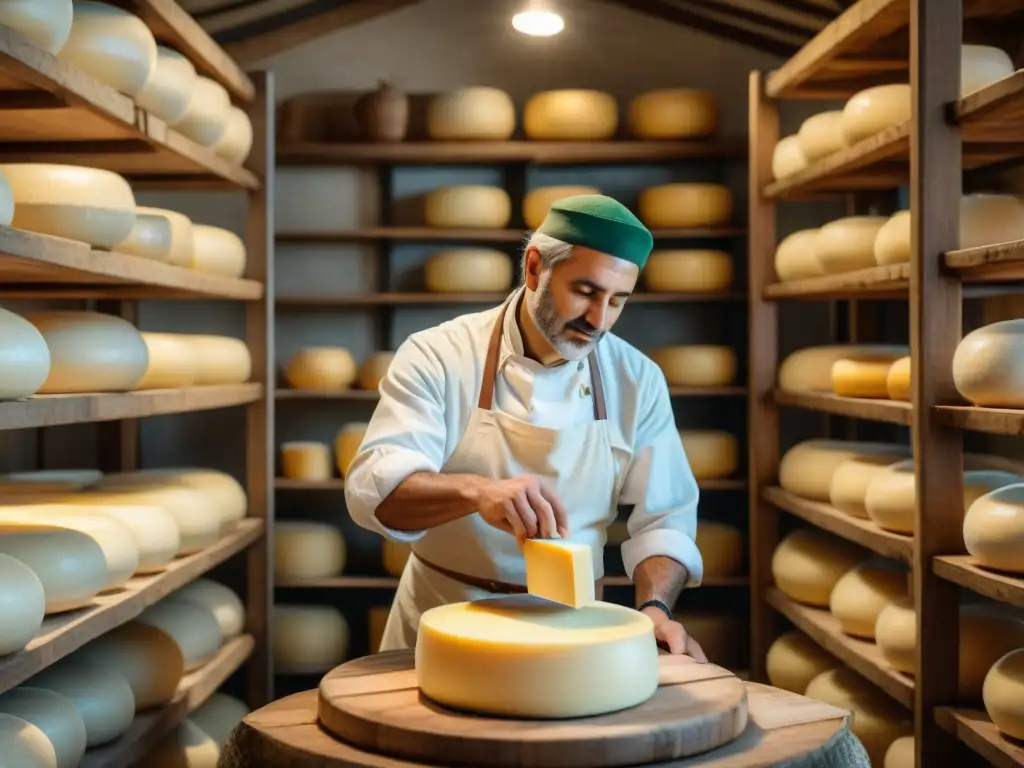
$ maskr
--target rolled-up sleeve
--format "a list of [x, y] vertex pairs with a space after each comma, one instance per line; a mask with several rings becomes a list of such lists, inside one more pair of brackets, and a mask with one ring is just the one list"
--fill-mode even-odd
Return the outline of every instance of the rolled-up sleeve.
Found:
[[368, 425], [365, 436], [346, 475], [345, 496], [350, 517], [360, 526], [399, 542], [413, 542], [425, 535], [425, 531], [402, 531], [385, 527], [376, 516], [376, 510], [400, 483], [416, 472], [438, 472], [443, 465], [447, 433], [444, 409], [445, 380], [443, 367], [430, 350], [412, 337], [399, 347], [379, 388], [380, 400]]
[[666, 383], [660, 371], [643, 377], [638, 405], [640, 409], [634, 453], [619, 498], [620, 505], [634, 505], [627, 522], [629, 537], [620, 547], [627, 576], [631, 579], [638, 564], [651, 556], [666, 556], [682, 564], [687, 570], [686, 587], [700, 585], [703, 575], [702, 557], [695, 543], [699, 489], [691, 469], [676, 426]]

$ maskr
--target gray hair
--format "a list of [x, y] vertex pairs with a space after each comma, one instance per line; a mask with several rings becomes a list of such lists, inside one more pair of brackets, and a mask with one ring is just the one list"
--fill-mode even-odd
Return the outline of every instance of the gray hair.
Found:
[[521, 268], [523, 281], [525, 282], [526, 252], [530, 246], [536, 247], [540, 253], [543, 270], [551, 269], [569, 258], [572, 254], [573, 245], [542, 233], [534, 232], [529, 237], [524, 247]]

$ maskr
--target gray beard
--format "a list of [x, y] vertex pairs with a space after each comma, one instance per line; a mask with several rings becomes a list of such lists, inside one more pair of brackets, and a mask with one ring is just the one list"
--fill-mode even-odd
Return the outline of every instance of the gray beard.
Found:
[[557, 318], [554, 299], [551, 294], [549, 277], [542, 276], [538, 290], [533, 293], [526, 291], [526, 305], [530, 318], [547, 341], [562, 358], [568, 361], [578, 361], [587, 357], [596, 346], [602, 335], [599, 331], [591, 341], [583, 342], [572, 339], [561, 339], [556, 336], [566, 327]]

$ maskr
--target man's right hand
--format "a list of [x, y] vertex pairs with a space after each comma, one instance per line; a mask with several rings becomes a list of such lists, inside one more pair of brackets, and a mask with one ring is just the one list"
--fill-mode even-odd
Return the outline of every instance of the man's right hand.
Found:
[[515, 535], [520, 542], [529, 538], [567, 538], [569, 534], [568, 515], [558, 496], [537, 477], [527, 475], [508, 479], [485, 481], [478, 490], [478, 513], [490, 524]]

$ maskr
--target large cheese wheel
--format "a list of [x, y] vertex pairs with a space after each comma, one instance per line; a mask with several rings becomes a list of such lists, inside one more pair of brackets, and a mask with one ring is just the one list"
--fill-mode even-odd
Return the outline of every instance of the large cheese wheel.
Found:
[[252, 371], [252, 363], [251, 354], [244, 340], [223, 336], [206, 335], [188, 335], [187, 339], [198, 362], [196, 385], [222, 385], [243, 383], [249, 381]]
[[133, 228], [129, 236], [114, 248], [115, 252], [123, 253], [162, 262], [169, 262], [173, 243], [173, 232], [170, 220], [165, 216], [141, 212], [137, 209]]
[[428, 136], [436, 140], [508, 140], [515, 131], [516, 121], [515, 107], [511, 98], [505, 91], [491, 87], [466, 87], [433, 96], [428, 105], [426, 123]]
[[208, 578], [199, 578], [173, 593], [176, 599], [201, 607], [212, 613], [218, 624], [224, 638], [232, 638], [238, 636], [244, 629], [246, 617], [245, 607], [238, 594], [224, 584]]
[[1024, 319], [1012, 319], [998, 322], [978, 328], [965, 336], [957, 346], [953, 359], [953, 377], [956, 388], [965, 399], [978, 406], [1013, 408], [1024, 408], [1024, 368], [1018, 362], [1024, 354]]
[[878, 614], [874, 630], [874, 639], [885, 661], [898, 671], [913, 675], [916, 665], [916, 615], [913, 597], [906, 595], [888, 603]]
[[245, 271], [247, 260], [247, 254], [245, 244], [239, 236], [226, 229], [207, 225], [193, 224], [193, 255], [192, 268], [201, 271], [225, 277], [236, 278], [242, 277]]
[[780, 389], [792, 392], [833, 391], [833, 367], [838, 360], [887, 360], [893, 362], [909, 354], [909, 347], [902, 345], [870, 344], [841, 344], [805, 348], [792, 353], [780, 365], [778, 376], [778, 385]]
[[37, 575], [43, 586], [46, 603], [46, 615], [74, 610], [88, 604], [104, 587], [108, 578], [107, 561], [102, 547], [93, 537], [81, 531], [50, 526], [21, 527], [7, 524], [0, 527], [0, 554], [12, 556], [21, 561]]
[[203, 146], [213, 147], [221, 140], [230, 120], [232, 107], [229, 95], [225, 88], [210, 78], [200, 75], [196, 79], [191, 91], [189, 104], [184, 117], [175, 124], [175, 129]]
[[220, 752], [217, 742], [189, 719], [185, 719], [169, 734], [156, 745], [145, 757], [145, 765], [149, 768], [217, 768]]
[[852, 457], [844, 461], [833, 470], [829, 489], [829, 501], [834, 508], [853, 517], [867, 519], [866, 500], [867, 491], [873, 481], [890, 467], [901, 461], [901, 457], [883, 453], [881, 454], [864, 454]]
[[528, 99], [523, 108], [523, 129], [528, 138], [538, 140], [604, 140], [612, 138], [617, 131], [619, 119], [617, 102], [610, 94], [594, 90], [565, 89], [539, 92]]
[[911, 211], [897, 211], [878, 229], [873, 246], [873, 253], [876, 264], [883, 266], [893, 264], [910, 262]]
[[219, 538], [222, 525], [223, 513], [209, 496], [198, 490], [186, 487], [131, 485], [104, 485], [99, 492], [88, 496], [98, 504], [134, 507], [157, 507], [173, 517], [179, 532], [179, 542], [178, 555], [191, 554], [213, 545]]
[[198, 366], [187, 338], [179, 334], [143, 332], [142, 337], [147, 349], [147, 365], [145, 373], [134, 389], [140, 390], [174, 388], [185, 388], [193, 385], [198, 377]]
[[687, 228], [714, 227], [728, 224], [732, 217], [733, 209], [733, 199], [730, 190], [723, 185], [707, 183], [672, 183], [644, 188], [638, 196], [637, 209], [639, 218], [650, 228]]
[[14, 198], [15, 209], [11, 227], [78, 241], [105, 248], [116, 246], [130, 235], [135, 221], [135, 200], [131, 187], [123, 177], [105, 170], [67, 165], [25, 163], [0, 165], [0, 171], [7, 180]]
[[[44, 732], [34, 725], [20, 718], [0, 713], [0, 744], [3, 750], [3, 757], [8, 765], [20, 768], [58, 768], [57, 756], [53, 746]], [[41, 0], [26, 0], [26, 2], [37, 3]]]
[[191, 220], [186, 216], [178, 212], [170, 210], [143, 206], [138, 206], [136, 210], [136, 215], [157, 216], [166, 220], [170, 228], [171, 247], [166, 259], [168, 263], [178, 266], [187, 267], [193, 267], [195, 245], [194, 226]]
[[325, 606], [274, 604], [273, 658], [276, 670], [280, 673], [325, 673], [345, 660], [348, 654], [350, 631], [348, 623], [343, 615], [335, 608]]
[[784, 490], [806, 499], [822, 502], [830, 502], [832, 480], [836, 470], [847, 460], [863, 456], [879, 455], [893, 457], [894, 462], [911, 454], [909, 447], [895, 444], [814, 439], [799, 443], [788, 450], [782, 457], [779, 468], [779, 483]]
[[511, 201], [507, 192], [501, 187], [481, 185], [454, 185], [440, 187], [427, 193], [425, 201], [425, 218], [427, 226], [443, 228], [505, 228], [511, 219]]
[[989, 670], [983, 683], [983, 702], [989, 716], [1000, 731], [1011, 738], [1024, 740], [1024, 647], [1010, 652], [999, 659]]
[[349, 467], [357, 454], [365, 434], [368, 424], [364, 423], [350, 423], [341, 428], [335, 436], [334, 451], [339, 472], [344, 479]]
[[343, 347], [310, 347], [299, 350], [289, 359], [284, 368], [284, 377], [289, 386], [296, 389], [327, 390], [342, 390], [350, 388], [355, 380], [357, 369], [355, 361], [348, 349]]
[[84, 755], [86, 749], [87, 739], [85, 724], [73, 701], [54, 691], [23, 685], [0, 694], [0, 712], [27, 721], [41, 730], [53, 746], [56, 755], [58, 768], [76, 768]]
[[46, 380], [50, 371], [51, 361], [50, 352], [44, 337], [34, 325], [20, 316], [0, 307], [0, 400], [6, 400], [26, 398], [36, 393]]
[[702, 556], [705, 579], [735, 577], [741, 572], [743, 563], [745, 539], [742, 531], [733, 526], [709, 520], [699, 520], [695, 543]]
[[[657, 689], [658, 665], [653, 622], [645, 615], [626, 607], [598, 601], [574, 608], [527, 596], [504, 596], [468, 603], [456, 603], [433, 608], [421, 615], [416, 644], [416, 677], [421, 694], [441, 704], [461, 710], [518, 718], [567, 718], [592, 716], [636, 706], [650, 698]], [[561, 691], [559, 696], [544, 695], [553, 690]]]
[[849, 99], [844, 107], [840, 126], [845, 141], [849, 146], [877, 134], [892, 126], [904, 123], [911, 119], [911, 88], [909, 84], [891, 84], [872, 87], [858, 93]]
[[238, 724], [250, 711], [244, 702], [232, 696], [219, 692], [214, 692], [206, 702], [190, 715], [188, 719], [214, 740], [220, 748], [224, 747], [228, 741], [233, 730]]
[[886, 752], [882, 768], [915, 768], [915, 737], [911, 735], [898, 738], [892, 743]]
[[726, 291], [733, 284], [734, 276], [733, 260], [729, 254], [718, 250], [678, 249], [656, 250], [651, 253], [642, 274], [645, 286], [653, 292], [701, 293]]
[[207, 468], [181, 467], [165, 467], [104, 475], [98, 486], [102, 488], [136, 487], [142, 490], [158, 490], [193, 489], [202, 493], [219, 514], [223, 526], [245, 517], [247, 510], [247, 493], [238, 481], [228, 473]]
[[356, 379], [356, 384], [360, 389], [374, 391], [378, 389], [394, 357], [394, 352], [376, 352], [364, 361], [359, 368]]
[[253, 125], [247, 113], [241, 109], [233, 106], [230, 111], [226, 127], [220, 139], [213, 147], [215, 153], [236, 164], [240, 165], [247, 160], [253, 147], [254, 138]]
[[890, 354], [876, 357], [865, 355], [850, 359], [844, 358], [834, 362], [831, 374], [833, 393], [842, 397], [887, 399], [889, 395], [888, 385], [890, 372], [895, 364]]
[[726, 431], [706, 429], [681, 429], [679, 433], [689, 465], [694, 477], [698, 480], [728, 477], [737, 471], [739, 463], [739, 450], [737, 438]]
[[9, 554], [0, 554], [0, 584], [4, 585], [0, 592], [0, 657], [20, 651], [39, 633], [45, 613], [46, 601], [43, 583], [33, 570], [20, 560]]
[[649, 350], [647, 354], [661, 369], [669, 386], [713, 387], [731, 384], [735, 379], [737, 364], [735, 351], [731, 347], [707, 345], [682, 345]]
[[970, 504], [963, 522], [964, 545], [979, 566], [1013, 573], [1024, 574], [1024, 482], [1018, 482], [995, 489]]
[[205, 607], [183, 599], [173, 594], [152, 606], [141, 613], [137, 620], [161, 630], [170, 636], [181, 650], [186, 672], [196, 669], [208, 662], [220, 648], [224, 640], [220, 625], [212, 611]]
[[837, 668], [842, 664], [802, 632], [794, 630], [786, 633], [773, 642], [766, 656], [766, 673], [771, 684], [776, 687], [801, 695], [805, 692], [809, 683], [817, 676], [826, 671]]
[[834, 274], [868, 268], [876, 266], [874, 251], [875, 240], [878, 232], [888, 219], [883, 216], [851, 216], [838, 219], [821, 226], [815, 239], [814, 250], [825, 274]]
[[890, 366], [886, 379], [886, 392], [889, 399], [909, 402], [912, 398], [911, 391], [911, 372], [912, 368], [910, 355], [899, 359]]
[[841, 577], [865, 558], [865, 553], [858, 547], [849, 542], [817, 529], [805, 528], [792, 532], [778, 544], [772, 556], [771, 568], [775, 584], [782, 592], [795, 601], [813, 606], [828, 607], [832, 590]]
[[157, 59], [153, 73], [137, 96], [136, 101], [139, 106], [173, 126], [184, 117], [188, 109], [197, 78], [197, 71], [189, 59], [183, 55], [167, 47], [158, 45], [156, 49]]
[[829, 110], [812, 116], [803, 121], [796, 135], [802, 153], [808, 162], [814, 162], [845, 148], [847, 144], [841, 128], [842, 110]]
[[440, 293], [504, 292], [509, 290], [513, 281], [513, 266], [511, 260], [507, 254], [496, 249], [476, 248], [457, 248], [437, 252], [427, 260], [424, 270], [425, 285], [429, 291]]
[[718, 106], [716, 96], [710, 92], [688, 89], [660, 89], [643, 93], [633, 99], [628, 108], [627, 120], [631, 133], [640, 139], [684, 139], [711, 136], [716, 132], [718, 125]]
[[85, 662], [74, 656], [62, 659], [31, 678], [31, 687], [52, 691], [70, 699], [84, 722], [88, 749], [106, 744], [120, 737], [130, 726], [135, 714], [135, 699], [130, 685], [123, 675], [111, 669]]
[[329, 578], [339, 575], [344, 569], [347, 553], [345, 540], [340, 530], [333, 525], [309, 521], [280, 520], [275, 523], [274, 570], [275, 576], [282, 580], [298, 581]]
[[382, 564], [385, 571], [391, 575], [398, 577], [402, 575], [411, 553], [411, 545], [407, 543], [394, 541], [390, 539], [383, 539], [382, 544]]
[[774, 179], [783, 179], [796, 174], [807, 168], [809, 163], [803, 152], [797, 135], [785, 136], [777, 142], [773, 150], [772, 159], [772, 171]]
[[1014, 73], [1015, 67], [1012, 58], [1003, 50], [994, 46], [965, 44], [961, 46], [960, 83], [960, 93], [962, 97], [997, 81], [1008, 77]]
[[56, 394], [94, 392], [120, 392], [132, 390], [144, 377], [148, 364], [148, 349], [140, 333], [130, 322], [119, 317], [95, 312], [65, 310], [31, 313], [24, 316], [43, 334], [50, 351], [50, 373], [38, 391], [43, 394]]
[[75, 0], [74, 15], [70, 35], [58, 55], [60, 59], [129, 96], [136, 96], [142, 91], [157, 66], [157, 48], [154, 36], [147, 25], [137, 16], [110, 4], [85, 0]]
[[67, 40], [71, 30], [73, 19], [73, 0], [5, 0], [0, 6], [0, 24], [11, 28], [22, 34], [39, 47], [54, 55], [58, 54]]
[[547, 215], [552, 203], [563, 198], [580, 195], [595, 195], [600, 193], [597, 187], [560, 185], [540, 187], [531, 190], [524, 195], [522, 212], [524, 221], [527, 227], [532, 230], [538, 229]]
[[294, 441], [281, 444], [281, 458], [282, 474], [285, 478], [317, 482], [324, 482], [331, 479], [333, 472], [332, 457], [330, 447], [324, 443], [305, 441]]
[[905, 570], [881, 566], [867, 561], [851, 569], [837, 581], [830, 595], [829, 608], [839, 623], [841, 630], [848, 635], [870, 640], [875, 639], [875, 627], [879, 614], [891, 603], [899, 599], [908, 597], [908, 578]]
[[369, 612], [369, 647], [372, 654], [378, 653], [386, 627], [390, 612], [389, 607], [372, 607]]
[[800, 280], [825, 274], [817, 255], [814, 250], [814, 243], [818, 236], [818, 229], [799, 229], [783, 238], [775, 250], [775, 273], [779, 280]]

